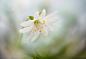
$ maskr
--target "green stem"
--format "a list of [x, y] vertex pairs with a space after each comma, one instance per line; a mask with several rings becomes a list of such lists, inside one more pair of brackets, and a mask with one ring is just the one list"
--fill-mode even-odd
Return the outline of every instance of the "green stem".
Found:
[[21, 36], [19, 43], [19, 48], [20, 46], [23, 35], [22, 33]]

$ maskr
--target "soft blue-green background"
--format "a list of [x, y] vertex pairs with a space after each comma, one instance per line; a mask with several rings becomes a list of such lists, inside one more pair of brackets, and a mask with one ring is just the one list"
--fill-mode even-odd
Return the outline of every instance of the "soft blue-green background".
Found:
[[[67, 59], [86, 58], [86, 53], [85, 49], [86, 45], [85, 46], [86, 42], [86, 0], [0, 0], [0, 58], [3, 59], [31, 59], [35, 58], [44, 59]], [[49, 36], [45, 37], [40, 34], [39, 36], [34, 42], [28, 41], [25, 39], [29, 36], [30, 32], [28, 33], [23, 34], [22, 38], [21, 35], [19, 32], [19, 31], [22, 27], [20, 25], [21, 22], [25, 21], [28, 17], [29, 16], [34, 16], [34, 14], [36, 11], [40, 11], [44, 9], [46, 9], [47, 15], [54, 12], [54, 11], [58, 11], [54, 18], [56, 17], [60, 17], [60, 19], [56, 22], [50, 25], [54, 28], [54, 30], [53, 32], [49, 32], [48, 35]], [[22, 39], [20, 45], [19, 44], [21, 37]]]

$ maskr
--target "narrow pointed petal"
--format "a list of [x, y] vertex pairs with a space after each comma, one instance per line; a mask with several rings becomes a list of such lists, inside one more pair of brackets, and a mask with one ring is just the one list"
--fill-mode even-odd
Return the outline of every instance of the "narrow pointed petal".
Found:
[[41, 20], [44, 16], [45, 18], [46, 12], [46, 10], [44, 8], [40, 16]]
[[57, 18], [51, 19], [46, 22], [49, 24], [50, 24], [55, 22], [60, 19], [59, 18], [58, 16]]
[[47, 30], [52, 31], [54, 30], [49, 24], [47, 27]]
[[43, 36], [47, 36], [48, 34], [47, 30], [43, 29], [42, 28], [41, 34], [42, 32]]
[[42, 19], [44, 20], [48, 20], [54, 16], [56, 16], [54, 15], [58, 12], [56, 11], [47, 16]]
[[27, 40], [31, 39], [33, 37], [34, 33], [34, 32], [33, 30], [29, 36], [28, 36]]
[[32, 39], [30, 40], [32, 41], [36, 40], [40, 33], [38, 30], [37, 33], [36, 31]]
[[34, 15], [37, 20], [39, 17], [39, 12], [38, 11], [34, 13], [36, 14]]
[[34, 21], [31, 20], [31, 21], [22, 22], [20, 25], [24, 27], [25, 27], [29, 26], [34, 25]]
[[32, 30], [33, 26], [29, 26], [31, 27], [24, 28], [19, 31], [20, 33], [24, 33], [28, 32]]

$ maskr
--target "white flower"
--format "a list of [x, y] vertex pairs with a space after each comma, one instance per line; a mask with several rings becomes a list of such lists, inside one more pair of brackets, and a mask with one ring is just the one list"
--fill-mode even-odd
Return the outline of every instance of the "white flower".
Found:
[[[48, 24], [50, 24], [57, 21], [59, 18], [59, 17], [53, 19], [49, 19], [52, 18], [57, 12], [57, 11], [47, 16], [45, 16], [46, 14], [46, 12], [44, 8], [40, 15], [39, 16], [39, 12], [37, 11], [34, 16], [35, 16], [35, 19], [34, 20], [30, 20], [22, 23], [20, 25], [24, 27], [27, 27], [22, 29], [21, 28], [20, 33], [24, 33], [28, 32], [32, 30], [32, 31], [28, 38], [26, 39], [29, 40], [30, 38], [32, 42], [33, 41], [39, 36], [40, 32], [41, 33], [45, 36], [49, 35], [48, 34], [47, 30], [52, 31], [53, 31], [53, 28]], [[33, 39], [31, 39], [31, 38], [32, 38]]]

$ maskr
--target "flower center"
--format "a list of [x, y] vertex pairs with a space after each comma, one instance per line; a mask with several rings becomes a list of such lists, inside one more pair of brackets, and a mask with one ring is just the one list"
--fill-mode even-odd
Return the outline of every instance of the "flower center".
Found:
[[40, 22], [38, 18], [37, 20], [34, 21], [34, 25], [35, 24]]
[[[35, 20], [34, 23], [36, 25], [36, 29], [34, 31], [36, 32], [38, 30], [40, 33], [42, 28], [43, 29], [44, 28], [44, 25], [45, 25], [45, 27], [47, 27], [47, 25], [45, 25], [45, 20], [43, 20], [43, 22], [40, 22], [39, 19]], [[38, 26], [38, 24], [40, 25]], [[40, 23], [40, 24], [39, 24]]]

